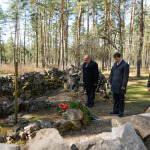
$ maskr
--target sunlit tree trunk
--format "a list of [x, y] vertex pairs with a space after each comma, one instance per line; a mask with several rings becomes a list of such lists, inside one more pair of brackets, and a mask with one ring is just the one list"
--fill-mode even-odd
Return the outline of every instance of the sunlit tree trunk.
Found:
[[41, 12], [40, 14], [41, 28], [41, 55], [42, 59], [41, 60], [42, 64], [42, 68], [46, 67], [45, 66], [45, 62], [44, 51], [44, 38], [43, 33], [43, 29], [42, 25], [43, 27], [42, 18]]
[[38, 0], [36, 0], [36, 67], [38, 67]]
[[64, 70], [64, 49], [63, 36], [63, 12], [64, 0], [61, 0], [61, 60], [62, 66], [62, 70]]
[[143, 14], [143, 0], [141, 0], [140, 3], [140, 42], [139, 40], [140, 44], [139, 51], [138, 50], [137, 64], [137, 77], [140, 77], [141, 73], [140, 71], [141, 67], [141, 56], [143, 45], [143, 41], [144, 31], [143, 33], [144, 29]]
[[123, 48], [122, 35], [122, 31], [121, 18], [120, 8], [121, 6], [121, 0], [119, 0], [118, 3], [117, 14], [118, 18], [118, 22], [119, 34], [119, 45], [120, 53], [123, 54]]

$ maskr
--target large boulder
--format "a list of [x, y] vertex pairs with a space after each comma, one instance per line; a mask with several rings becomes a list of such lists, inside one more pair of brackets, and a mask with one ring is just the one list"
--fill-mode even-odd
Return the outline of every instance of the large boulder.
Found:
[[83, 112], [79, 109], [69, 109], [65, 112], [65, 116], [66, 115], [68, 120], [71, 121], [74, 126], [74, 128], [78, 129], [81, 128], [81, 121], [83, 118]]
[[88, 150], [86, 149], [93, 150], [110, 150], [108, 149], [115, 150], [147, 150], [143, 142], [139, 136], [136, 133], [133, 126], [129, 123], [128, 123], [124, 125], [119, 127], [113, 128], [112, 127], [112, 132], [107, 132], [100, 134], [96, 136], [92, 139], [86, 141], [82, 141], [72, 145], [72, 147], [71, 145], [72, 150]]
[[69, 146], [67, 145], [57, 130], [53, 128], [48, 128], [50, 129], [41, 129], [41, 130], [37, 132], [36, 136], [31, 140], [24, 146], [23, 145], [22, 150], [70, 150]]
[[34, 132], [35, 131], [39, 130], [40, 128], [40, 123], [35, 121], [36, 122], [31, 122], [26, 126], [24, 128], [24, 132], [29, 135], [30, 134]]
[[112, 128], [112, 134], [114, 139], [120, 138], [124, 139], [123, 138], [131, 137], [136, 144], [137, 142], [137, 146], [138, 144], [140, 149], [141, 146], [141, 149], [144, 149], [142, 150], [146, 149], [146, 148], [143, 142], [140, 137], [139, 137], [135, 131], [135, 130], [132, 124], [130, 123], [128, 123], [124, 125], [116, 128], [114, 128], [116, 127]]
[[68, 120], [75, 121], [79, 121], [83, 119], [83, 112], [79, 109], [68, 109], [65, 113], [66, 117], [67, 115]]
[[147, 114], [147, 117], [145, 113], [145, 117], [144, 115], [136, 115], [120, 118], [113, 118], [112, 121], [112, 126], [115, 127], [120, 126], [127, 123], [128, 122], [129, 122], [133, 125], [137, 132], [143, 139], [150, 135], [150, 116], [149, 118]]
[[0, 150], [20, 150], [20, 146], [13, 144], [4, 144], [0, 143]]
[[150, 113], [150, 106], [146, 111], [145, 113]]
[[102, 141], [98, 142], [96, 143], [98, 144], [91, 146], [93, 147], [89, 150], [148, 150], [140, 145], [141, 144], [136, 143], [132, 137], [126, 137], [128, 138], [124, 138], [122, 139], [120, 138], [112, 140], [109, 140], [101, 142]]

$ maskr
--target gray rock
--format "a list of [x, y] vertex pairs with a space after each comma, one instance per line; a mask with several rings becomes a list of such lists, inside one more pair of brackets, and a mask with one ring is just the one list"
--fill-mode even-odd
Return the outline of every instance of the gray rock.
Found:
[[105, 132], [98, 135], [91, 139], [86, 141], [82, 141], [77, 143], [71, 146], [72, 150], [108, 150], [147, 150], [147, 149], [144, 144], [140, 137], [137, 135], [135, 131], [133, 126], [129, 123], [128, 123], [124, 125], [119, 127], [113, 128], [112, 127], [112, 132]]
[[35, 137], [37, 132], [36, 131], [32, 132], [32, 133], [28, 135], [28, 139], [30, 140], [34, 138]]
[[131, 137], [136, 144], [137, 142], [137, 145], [141, 145], [139, 146], [143, 149], [141, 150], [146, 150], [146, 148], [143, 142], [139, 136], [137, 134], [134, 129], [133, 125], [130, 123], [128, 123], [122, 126], [120, 126], [116, 128], [114, 128], [116, 127], [112, 128], [112, 134], [114, 139], [120, 138], [124, 139], [123, 138]]
[[40, 121], [42, 120], [39, 121], [41, 125], [41, 128], [52, 128], [53, 126], [51, 122], [52, 121]]
[[0, 143], [3, 143], [5, 141], [5, 137], [4, 137], [0, 135]]
[[55, 125], [58, 129], [60, 133], [63, 133], [72, 129], [73, 127], [73, 125], [71, 121], [63, 119], [61, 119], [57, 121], [56, 120]]
[[0, 143], [0, 150], [20, 150], [20, 146], [13, 144], [4, 144]]
[[14, 143], [14, 139], [13, 139], [10, 137], [6, 137], [7, 144], [13, 144]]
[[41, 130], [37, 132], [36, 136], [31, 140], [24, 146], [23, 145], [22, 150], [27, 150], [25, 149], [32, 150], [70, 150], [69, 146], [67, 145], [57, 130], [53, 128], [48, 128], [50, 129], [41, 129]]
[[29, 111], [30, 113], [36, 111], [36, 106], [35, 105], [31, 105], [31, 108], [30, 106]]
[[149, 117], [150, 119], [150, 113], [143, 113], [138, 115], [141, 115], [139, 116]]
[[31, 122], [26, 126], [24, 128], [24, 132], [28, 134], [28, 135], [35, 131], [40, 129], [39, 125], [40, 127], [40, 123], [38, 122]]
[[[90, 150], [93, 146], [97, 144], [97, 141], [93, 141], [89, 140], [87, 141], [81, 141], [77, 143], [72, 145], [71, 148], [73, 150]], [[104, 141], [98, 141], [102, 143]], [[96, 150], [96, 149], [95, 148], [95, 150]]]
[[136, 143], [132, 137], [129, 137], [125, 138], [121, 139], [121, 138], [113, 140], [109, 140], [101, 142], [101, 141], [96, 143], [96, 144], [92, 146], [90, 150], [146, 150], [145, 148], [143, 149], [143, 148], [140, 144]]
[[47, 70], [43, 70], [41, 73], [42, 75], [47, 76], [49, 74], [45, 71]]
[[78, 92], [83, 93], [84, 93], [84, 87], [80, 86], [78, 89]]
[[35, 100], [38, 101], [45, 101], [49, 98], [46, 96], [42, 96], [44, 97], [39, 97]]
[[90, 117], [88, 115], [84, 115], [82, 120], [81, 121], [83, 125], [88, 125], [90, 122]]
[[146, 111], [145, 113], [150, 113], [150, 106]]
[[18, 131], [21, 127], [21, 125], [22, 124], [18, 123], [14, 125], [16, 126], [13, 127], [13, 131]]
[[19, 136], [22, 141], [25, 140], [26, 140], [27, 136], [27, 133], [23, 131], [20, 131]]
[[34, 116], [28, 115], [23, 115], [22, 118], [29, 120]]
[[80, 129], [81, 127], [81, 121], [71, 121], [72, 125], [73, 123], [74, 129]]
[[26, 100], [21, 104], [20, 105], [19, 109], [22, 111], [28, 111], [30, 103], [28, 103], [30, 102]]
[[68, 109], [65, 113], [66, 117], [67, 115], [68, 120], [75, 121], [79, 121], [83, 119], [83, 112], [79, 109]]
[[112, 121], [112, 126], [115, 127], [120, 126], [127, 123], [128, 122], [129, 122], [133, 125], [136, 130], [139, 135], [140, 133], [140, 135], [143, 139], [150, 135], [150, 117], [143, 116], [139, 115], [132, 115], [134, 116], [130, 116], [121, 118], [113, 118]]
[[17, 135], [17, 132], [12, 130], [8, 130], [7, 133], [7, 137], [9, 137], [15, 139]]

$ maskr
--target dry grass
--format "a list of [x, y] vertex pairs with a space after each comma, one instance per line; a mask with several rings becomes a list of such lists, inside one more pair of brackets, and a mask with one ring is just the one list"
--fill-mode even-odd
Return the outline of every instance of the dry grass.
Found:
[[[43, 68], [42, 68], [40, 64], [39, 69], [38, 67], [37, 69], [35, 64], [30, 64], [22, 65], [24, 64], [19, 64], [18, 69], [19, 74], [23, 74], [25, 72], [42, 72], [40, 71], [44, 70], [48, 71], [49, 69], [49, 67]], [[3, 64], [1, 65], [0, 66], [0, 75], [3, 75], [14, 74], [15, 70], [14, 64]]]

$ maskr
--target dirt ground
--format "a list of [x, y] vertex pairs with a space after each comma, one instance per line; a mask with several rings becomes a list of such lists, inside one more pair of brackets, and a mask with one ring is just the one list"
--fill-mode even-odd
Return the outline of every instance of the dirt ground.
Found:
[[[63, 134], [64, 139], [69, 145], [73, 145], [72, 144], [80, 141], [81, 140], [85, 140], [91, 138], [100, 133], [105, 132], [110, 132], [111, 130], [111, 118], [115, 117], [119, 117], [116, 115], [112, 115], [108, 114], [112, 111], [113, 106], [113, 102], [112, 98], [108, 99], [106, 99], [102, 98], [97, 92], [95, 100], [95, 105], [93, 108], [89, 108], [89, 111], [98, 118], [100, 118], [100, 120], [91, 120], [90, 124], [87, 126], [85, 126], [78, 130], [74, 130]], [[71, 99], [80, 100], [83, 104], [86, 103], [86, 95], [73, 92], [66, 92], [62, 89], [59, 89], [57, 90], [49, 96], [49, 101], [56, 101], [59, 103], [63, 102], [68, 104]], [[61, 119], [61, 117], [55, 109], [49, 109], [51, 110], [47, 110], [34, 113], [32, 115], [37, 117], [37, 118], [46, 120], [50, 120], [53, 122], [57, 121], [57, 120]], [[143, 109], [136, 111], [134, 109], [130, 109], [130, 107], [127, 107], [124, 114], [126, 116], [137, 114], [143, 112]]]

